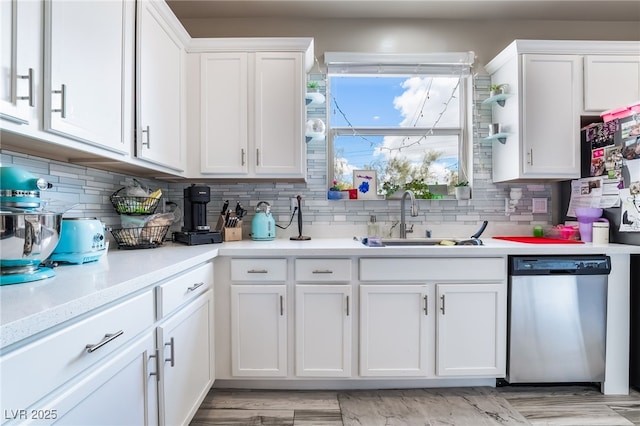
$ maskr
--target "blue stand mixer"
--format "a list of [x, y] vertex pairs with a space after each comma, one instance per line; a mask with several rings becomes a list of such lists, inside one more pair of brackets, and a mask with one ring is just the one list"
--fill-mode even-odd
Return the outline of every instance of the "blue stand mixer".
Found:
[[26, 171], [16, 167], [0, 167], [0, 272], [0, 285], [28, 282], [48, 278], [55, 275], [53, 269], [39, 266], [52, 253], [58, 243], [61, 229], [62, 213], [54, 213], [41, 210], [40, 192], [53, 186], [41, 178], [37, 178]]

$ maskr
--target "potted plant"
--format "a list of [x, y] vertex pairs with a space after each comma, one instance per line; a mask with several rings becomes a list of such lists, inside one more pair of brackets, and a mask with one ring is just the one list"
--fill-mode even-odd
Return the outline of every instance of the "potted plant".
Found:
[[463, 181], [456, 184], [455, 185], [455, 196], [457, 200], [466, 200], [470, 199], [471, 193], [471, 188], [469, 185], [468, 181]]
[[505, 94], [508, 86], [508, 84], [491, 84], [489, 87], [489, 97], [493, 97], [498, 95], [501, 94]]
[[308, 81], [307, 84], [307, 88], [309, 92], [314, 92], [318, 91], [319, 85], [320, 84], [316, 81]]

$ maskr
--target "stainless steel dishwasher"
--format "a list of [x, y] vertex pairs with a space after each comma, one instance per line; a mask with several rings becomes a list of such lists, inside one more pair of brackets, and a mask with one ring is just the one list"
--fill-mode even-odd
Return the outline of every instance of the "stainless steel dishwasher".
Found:
[[513, 256], [509, 258], [508, 337], [508, 355], [507, 382], [515, 383], [604, 382], [605, 365], [607, 282], [611, 267], [610, 258], [606, 256]]

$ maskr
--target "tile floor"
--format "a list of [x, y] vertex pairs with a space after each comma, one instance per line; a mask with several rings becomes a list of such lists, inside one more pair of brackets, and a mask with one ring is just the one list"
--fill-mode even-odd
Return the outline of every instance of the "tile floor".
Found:
[[546, 425], [574, 425], [578, 426], [605, 425], [640, 425], [640, 392], [633, 390], [629, 396], [605, 396], [594, 386], [558, 386], [538, 387], [506, 386], [498, 388], [483, 387], [391, 390], [315, 391], [280, 391], [212, 389], [193, 419], [191, 426], [234, 425], [251, 426], [256, 425], [335, 426], [339, 425], [350, 426], [419, 426]]

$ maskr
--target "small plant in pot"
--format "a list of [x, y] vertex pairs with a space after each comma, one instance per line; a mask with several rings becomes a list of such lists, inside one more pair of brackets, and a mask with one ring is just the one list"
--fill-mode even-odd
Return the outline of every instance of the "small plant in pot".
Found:
[[319, 87], [319, 83], [316, 81], [308, 81], [307, 84], [307, 88], [309, 92], [314, 92], [318, 91]]
[[468, 181], [463, 181], [456, 184], [455, 185], [455, 196], [457, 200], [466, 200], [470, 199], [471, 193], [471, 188], [469, 185]]
[[501, 94], [505, 94], [508, 87], [508, 84], [491, 84], [489, 88], [489, 97], [493, 97], [498, 95]]

